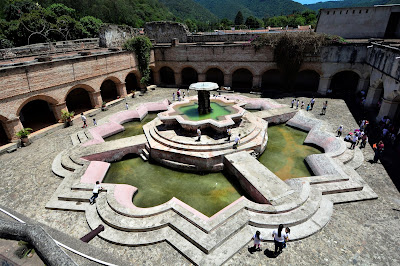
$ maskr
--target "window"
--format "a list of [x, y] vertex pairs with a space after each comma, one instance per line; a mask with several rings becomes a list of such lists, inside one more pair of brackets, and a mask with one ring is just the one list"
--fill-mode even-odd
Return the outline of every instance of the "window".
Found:
[[329, 15], [329, 11], [327, 11], [327, 15]]
[[368, 9], [366, 9], [366, 13], [368, 13]]

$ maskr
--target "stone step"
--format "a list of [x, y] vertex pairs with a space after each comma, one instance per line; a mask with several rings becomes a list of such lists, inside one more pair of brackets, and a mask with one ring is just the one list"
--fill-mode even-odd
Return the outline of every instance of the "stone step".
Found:
[[141, 153], [148, 159], [149, 159], [150, 155], [148, 151], [146, 150], [148, 149], [142, 149]]
[[349, 177], [347, 176], [333, 175], [319, 175], [321, 176], [317, 176], [303, 177], [299, 179], [306, 181], [307, 181], [312, 185], [324, 183], [340, 182], [349, 180]]
[[89, 202], [90, 197], [93, 195], [92, 192], [93, 191], [77, 190], [68, 190], [70, 191], [66, 191], [58, 195], [58, 200], [66, 201], [85, 202]]
[[67, 170], [62, 166], [61, 161], [62, 156], [63, 152], [60, 152], [54, 159], [52, 163], [52, 172], [56, 175], [63, 178], [72, 174], [74, 172], [72, 171]]
[[139, 155], [142, 159], [144, 161], [148, 161], [148, 157], [147, 159], [146, 156], [142, 153], [139, 154]]
[[81, 168], [81, 165], [76, 164], [69, 156], [68, 153], [71, 151], [67, 150], [61, 156], [61, 164], [66, 170], [73, 171], [77, 170], [77, 169]]
[[364, 160], [364, 156], [361, 150], [357, 147], [354, 150], [354, 157], [345, 165], [349, 166], [354, 169], [357, 169], [363, 164]]
[[81, 144], [82, 143], [83, 143], [87, 141], [88, 139], [88, 138], [84, 132], [85, 131], [79, 131], [77, 134], [78, 138]]
[[379, 197], [378, 196], [368, 185], [364, 185], [363, 189], [359, 191], [354, 191], [345, 193], [333, 194], [329, 194], [322, 196], [325, 198], [331, 201], [335, 204], [346, 203], [358, 201], [369, 200], [376, 199]]
[[178, 162], [165, 159], [159, 159], [160, 163], [165, 164], [163, 165], [169, 166], [176, 169], [189, 170], [193, 170], [197, 169], [197, 166], [195, 165], [183, 163]]
[[354, 152], [355, 150], [346, 149], [346, 151], [344, 153], [337, 157], [336, 158], [342, 162], [344, 164], [345, 164], [352, 160], [354, 156]]
[[323, 195], [339, 193], [342, 193], [354, 191], [359, 191], [363, 189], [363, 185], [356, 181], [349, 179], [351, 180], [340, 182], [328, 183], [316, 184], [312, 186], [317, 189], [321, 190], [322, 194]]
[[76, 133], [72, 134], [70, 136], [73, 146], [80, 144], [79, 138], [78, 137]]
[[51, 200], [49, 201], [48, 201], [45, 207], [47, 209], [57, 210], [76, 211], [80, 211], [84, 212], [86, 210], [87, 206], [90, 206], [89, 202], [85, 202], [79, 201], [80, 202], [69, 201], [55, 200]]

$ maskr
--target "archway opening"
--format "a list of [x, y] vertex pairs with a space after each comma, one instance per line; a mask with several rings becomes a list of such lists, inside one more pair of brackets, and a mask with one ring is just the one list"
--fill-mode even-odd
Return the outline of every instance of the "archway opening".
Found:
[[186, 67], [188, 68], [184, 68], [181, 73], [182, 77], [182, 87], [187, 88], [191, 85], [190, 84], [198, 82], [198, 74], [196, 70], [190, 67]]
[[273, 69], [267, 71], [263, 73], [262, 77], [261, 88], [263, 96], [268, 97], [272, 97], [274, 93], [279, 93], [283, 92], [285, 87], [282, 76], [279, 70], [277, 69]]
[[67, 95], [66, 99], [66, 103], [67, 107], [70, 112], [73, 111], [77, 114], [92, 109], [92, 105], [90, 99], [89, 92], [82, 88], [75, 88]]
[[161, 84], [165, 86], [166, 85], [168, 86], [175, 85], [175, 78], [174, 73], [172, 69], [168, 67], [162, 67], [160, 70], [160, 80]]
[[249, 70], [245, 69], [237, 69], [232, 75], [232, 88], [236, 91], [245, 91], [249, 92], [251, 89], [253, 85], [253, 75]]
[[210, 68], [206, 73], [206, 81], [209, 82], [213, 82], [217, 83], [220, 87], [224, 85], [224, 75], [222, 71], [220, 69], [216, 68]]
[[154, 84], [156, 85], [158, 84], [155, 84], [154, 79], [154, 74], [153, 70], [150, 70], [150, 74], [149, 83], [150, 85], [154, 85]]
[[4, 126], [3, 121], [0, 121], [0, 146], [4, 145], [10, 142], [8, 137], [5, 131], [5, 124]]
[[114, 100], [118, 98], [118, 93], [116, 85], [112, 80], [105, 80], [102, 84], [100, 88], [102, 100], [106, 102], [108, 102]]
[[136, 76], [134, 73], [129, 73], [126, 78], [125, 81], [126, 85], [126, 89], [129, 94], [131, 91], [135, 91], [140, 90], [140, 89], [137, 77]]
[[332, 90], [332, 95], [338, 97], [344, 97], [353, 95], [356, 93], [358, 84], [360, 78], [358, 74], [352, 71], [342, 71], [337, 73], [332, 77], [330, 89]]
[[295, 82], [295, 91], [308, 92], [316, 92], [318, 91], [320, 75], [315, 71], [311, 70], [305, 70], [298, 73]]
[[21, 122], [24, 128], [31, 128], [36, 131], [49, 126], [57, 122], [54, 115], [51, 107], [47, 101], [41, 100], [34, 100], [24, 105], [19, 114]]

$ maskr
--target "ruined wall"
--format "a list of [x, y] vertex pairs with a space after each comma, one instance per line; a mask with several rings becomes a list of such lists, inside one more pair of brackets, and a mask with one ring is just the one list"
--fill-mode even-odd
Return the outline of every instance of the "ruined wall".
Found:
[[101, 27], [99, 34], [99, 43], [100, 47], [121, 47], [124, 43], [127, 40], [136, 36], [140, 35], [140, 31], [139, 29], [127, 26], [126, 26], [106, 24]]
[[177, 38], [181, 42], [187, 42], [187, 36], [189, 33], [187, 26], [183, 24], [175, 22], [165, 22], [159, 21], [157, 22], [149, 22], [145, 24], [144, 29], [145, 34], [151, 39], [154, 39], [158, 43], [171, 43], [172, 39]]

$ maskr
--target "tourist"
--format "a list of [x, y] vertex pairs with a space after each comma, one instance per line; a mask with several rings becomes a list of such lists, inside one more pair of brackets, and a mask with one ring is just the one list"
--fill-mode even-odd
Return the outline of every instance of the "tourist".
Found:
[[291, 102], [291, 108], [295, 107], [294, 106], [294, 102], [295, 104], [296, 99], [293, 99]]
[[197, 134], [198, 138], [197, 141], [200, 141], [201, 139], [201, 131], [199, 126], [197, 129]]
[[344, 139], [346, 141], [350, 141], [352, 137], [353, 133], [351, 132], [349, 132]]
[[96, 183], [93, 189], [93, 194], [89, 201], [92, 206], [94, 204], [97, 197], [98, 197], [99, 191], [103, 189], [100, 184], [99, 181], [96, 181]]
[[232, 128], [228, 127], [226, 133], [227, 131], [227, 140], [229, 143], [231, 136], [231, 129]]
[[180, 89], [177, 90], [177, 96], [179, 102], [181, 100]]
[[126, 101], [125, 107], [127, 111], [129, 108], [129, 106], [127, 102]]
[[323, 107], [322, 110], [321, 115], [325, 115], [326, 114], [327, 104], [328, 106], [328, 101], [325, 101], [325, 103], [323, 103]]
[[373, 146], [374, 151], [375, 153], [373, 161], [374, 163], [378, 163], [376, 162], [380, 159], [382, 152], [383, 154], [384, 148], [384, 144], [382, 140], [377, 144], [375, 143]]
[[297, 100], [296, 105], [296, 109], [300, 108], [299, 107], [299, 102], [301, 101]]
[[286, 248], [287, 244], [286, 245], [287, 241], [289, 241], [290, 232], [290, 228], [288, 227], [286, 227], [285, 230], [287, 236], [283, 244], [283, 248]]
[[352, 142], [350, 148], [350, 149], [354, 149], [357, 144], [358, 140], [358, 138], [357, 134], [354, 134], [352, 138]]
[[185, 97], [185, 92], [183, 90], [182, 95], [183, 93], [183, 100]]
[[283, 228], [283, 224], [280, 224], [278, 228], [278, 230], [274, 230], [272, 234], [273, 239], [274, 237], [275, 249], [274, 254], [275, 256], [280, 253], [282, 252], [283, 243], [287, 238], [287, 234], [282, 232]]
[[260, 235], [260, 231], [256, 231], [256, 233], [252, 238], [253, 241], [254, 239], [254, 244], [253, 249], [256, 250], [261, 251], [261, 241], [262, 239]]
[[343, 125], [340, 125], [337, 131], [337, 137], [340, 137], [342, 134], [343, 129]]
[[304, 105], [305, 105], [303, 101], [301, 103], [301, 109], [304, 109]]
[[175, 95], [174, 91], [172, 95], [173, 101], [175, 101]]
[[311, 108], [312, 111], [315, 101], [315, 98], [313, 97], [310, 102]]
[[239, 134], [239, 135], [235, 137], [234, 144], [233, 145], [233, 149], [237, 149], [238, 145], [240, 144], [241, 134]]
[[310, 109], [310, 104], [308, 104], [306, 108], [307, 113]]
[[95, 118], [93, 118], [93, 125], [96, 126], [97, 126], [97, 122]]
[[366, 134], [364, 134], [361, 139], [360, 149], [363, 148], [365, 148], [367, 141], [368, 143], [368, 138]]
[[87, 121], [86, 123], [87, 120], [83, 113], [81, 113], [81, 118], [83, 123], [83, 127], [81, 128], [86, 128], [87, 126]]

